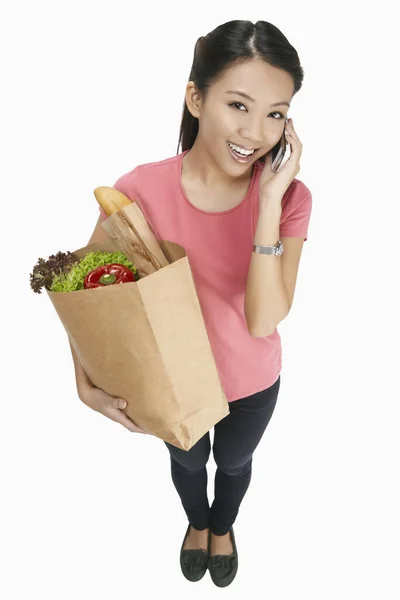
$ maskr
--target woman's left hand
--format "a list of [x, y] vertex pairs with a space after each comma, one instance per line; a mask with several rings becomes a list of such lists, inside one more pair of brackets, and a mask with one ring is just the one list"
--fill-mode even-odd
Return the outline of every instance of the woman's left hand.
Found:
[[285, 128], [287, 132], [286, 139], [290, 146], [291, 153], [287, 161], [279, 169], [275, 174], [271, 169], [270, 152], [266, 155], [265, 164], [260, 179], [260, 203], [266, 204], [277, 202], [280, 204], [285, 193], [291, 183], [300, 170], [300, 159], [303, 147], [294, 129], [291, 118], [287, 123]]

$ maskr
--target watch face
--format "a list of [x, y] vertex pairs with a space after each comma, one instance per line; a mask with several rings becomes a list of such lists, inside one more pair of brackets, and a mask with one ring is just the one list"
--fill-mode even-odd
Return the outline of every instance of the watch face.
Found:
[[282, 254], [283, 250], [283, 243], [279, 241], [276, 247], [276, 255], [280, 256]]

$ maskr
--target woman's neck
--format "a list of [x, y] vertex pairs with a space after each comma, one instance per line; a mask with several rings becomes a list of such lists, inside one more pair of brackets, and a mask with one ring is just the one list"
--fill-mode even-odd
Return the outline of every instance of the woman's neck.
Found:
[[254, 167], [253, 164], [248, 172], [239, 177], [231, 177], [221, 170], [209, 154], [209, 153], [196, 146], [196, 142], [193, 147], [187, 152], [183, 158], [182, 167], [182, 177], [184, 176], [186, 181], [195, 181], [206, 190], [233, 189], [239, 190], [246, 186], [251, 179]]

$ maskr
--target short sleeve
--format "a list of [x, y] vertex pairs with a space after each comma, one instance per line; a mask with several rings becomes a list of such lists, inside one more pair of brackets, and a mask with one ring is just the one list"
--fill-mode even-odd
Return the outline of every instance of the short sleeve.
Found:
[[280, 236], [304, 237], [305, 242], [308, 237], [308, 231], [312, 207], [312, 194], [306, 185], [301, 180], [294, 180], [291, 187], [288, 189], [288, 193], [282, 204], [282, 209], [280, 225]]
[[[118, 178], [112, 187], [117, 190], [121, 192], [126, 196], [133, 202], [138, 194], [138, 187], [139, 165], [129, 172], [124, 174]], [[99, 205], [99, 210], [100, 214], [104, 220], [109, 217]]]

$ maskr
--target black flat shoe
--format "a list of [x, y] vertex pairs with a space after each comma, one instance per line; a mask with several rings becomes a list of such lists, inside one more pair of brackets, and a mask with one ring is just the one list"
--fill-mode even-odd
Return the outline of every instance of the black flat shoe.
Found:
[[[202, 579], [207, 570], [209, 551], [202, 549], [188, 549], [184, 550], [183, 547], [191, 526], [189, 523], [182, 545], [180, 555], [180, 563], [182, 572], [186, 579], [192, 582], [196, 582]], [[208, 548], [209, 546], [209, 540], [208, 542]]]
[[[233, 527], [229, 530], [233, 547], [233, 552], [229, 555], [219, 555], [209, 556], [207, 568], [209, 569], [211, 578], [214, 584], [219, 587], [226, 587], [232, 582], [236, 575], [238, 568], [238, 556]], [[209, 546], [209, 554], [210, 552], [210, 544]]]

